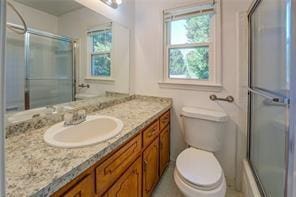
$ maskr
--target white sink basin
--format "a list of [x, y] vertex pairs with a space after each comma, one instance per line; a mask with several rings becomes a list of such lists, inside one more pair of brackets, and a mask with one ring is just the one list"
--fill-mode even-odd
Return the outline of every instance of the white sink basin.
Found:
[[59, 123], [54, 125], [47, 130], [44, 135], [44, 139], [46, 143], [52, 146], [64, 148], [75, 148], [87, 146], [91, 145], [105, 141], [114, 137], [120, 133], [123, 127], [123, 122], [116, 118], [108, 116], [87, 116], [86, 121], [80, 124], [71, 126], [64, 126], [64, 122]]

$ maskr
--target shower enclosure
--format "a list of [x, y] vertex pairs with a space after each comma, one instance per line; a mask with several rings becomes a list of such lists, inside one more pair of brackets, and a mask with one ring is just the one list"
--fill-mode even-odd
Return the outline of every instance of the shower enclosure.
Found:
[[[19, 111], [51, 105], [72, 101], [74, 98], [75, 85], [74, 62], [74, 43], [72, 39], [65, 37], [37, 30], [28, 29], [25, 34], [16, 34], [14, 31], [7, 30], [6, 63], [6, 111]], [[12, 27], [22, 29], [22, 27], [14, 24], [8, 24]]]
[[291, 51], [293, 46], [291, 34], [292, 28], [292, 10], [291, 0], [257, 0], [254, 4], [249, 14], [250, 50], [249, 101], [249, 139], [248, 158], [259, 187], [263, 196], [276, 197], [292, 196], [291, 189], [293, 186], [294, 173], [291, 164], [295, 163], [293, 154], [294, 150], [293, 144], [295, 139], [295, 133], [292, 122], [295, 114], [291, 113], [291, 108], [294, 103], [292, 92], [294, 91], [293, 80], [295, 73], [293, 73]]

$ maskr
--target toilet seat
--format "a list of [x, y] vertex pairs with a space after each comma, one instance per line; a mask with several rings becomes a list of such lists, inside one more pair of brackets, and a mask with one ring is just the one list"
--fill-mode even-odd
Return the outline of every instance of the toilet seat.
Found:
[[179, 178], [185, 183], [194, 188], [199, 190], [208, 191], [213, 190], [219, 187], [223, 183], [224, 179], [223, 171], [219, 163], [213, 154], [213, 153], [193, 148], [188, 148], [181, 153], [177, 158], [176, 163], [176, 172]]

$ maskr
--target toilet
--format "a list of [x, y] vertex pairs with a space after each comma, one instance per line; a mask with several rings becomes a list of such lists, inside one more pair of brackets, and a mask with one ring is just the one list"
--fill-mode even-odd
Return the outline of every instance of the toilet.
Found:
[[184, 138], [189, 148], [188, 148], [179, 154], [176, 161], [176, 166], [174, 172], [174, 179], [177, 186], [183, 195], [187, 197], [224, 197], [226, 192], [226, 182], [222, 168], [213, 153], [220, 150], [223, 140], [223, 134], [225, 130], [225, 124], [228, 120], [226, 113], [199, 108], [191, 107], [183, 107], [181, 116], [182, 116], [184, 127]]

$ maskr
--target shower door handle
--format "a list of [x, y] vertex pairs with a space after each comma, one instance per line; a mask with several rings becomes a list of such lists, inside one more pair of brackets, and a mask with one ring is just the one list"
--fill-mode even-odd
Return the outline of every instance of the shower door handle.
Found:
[[261, 96], [267, 99], [263, 102], [266, 104], [271, 105], [289, 105], [290, 101], [290, 99], [286, 97], [282, 96], [276, 96], [266, 93], [262, 91], [250, 88], [248, 88], [248, 91]]

